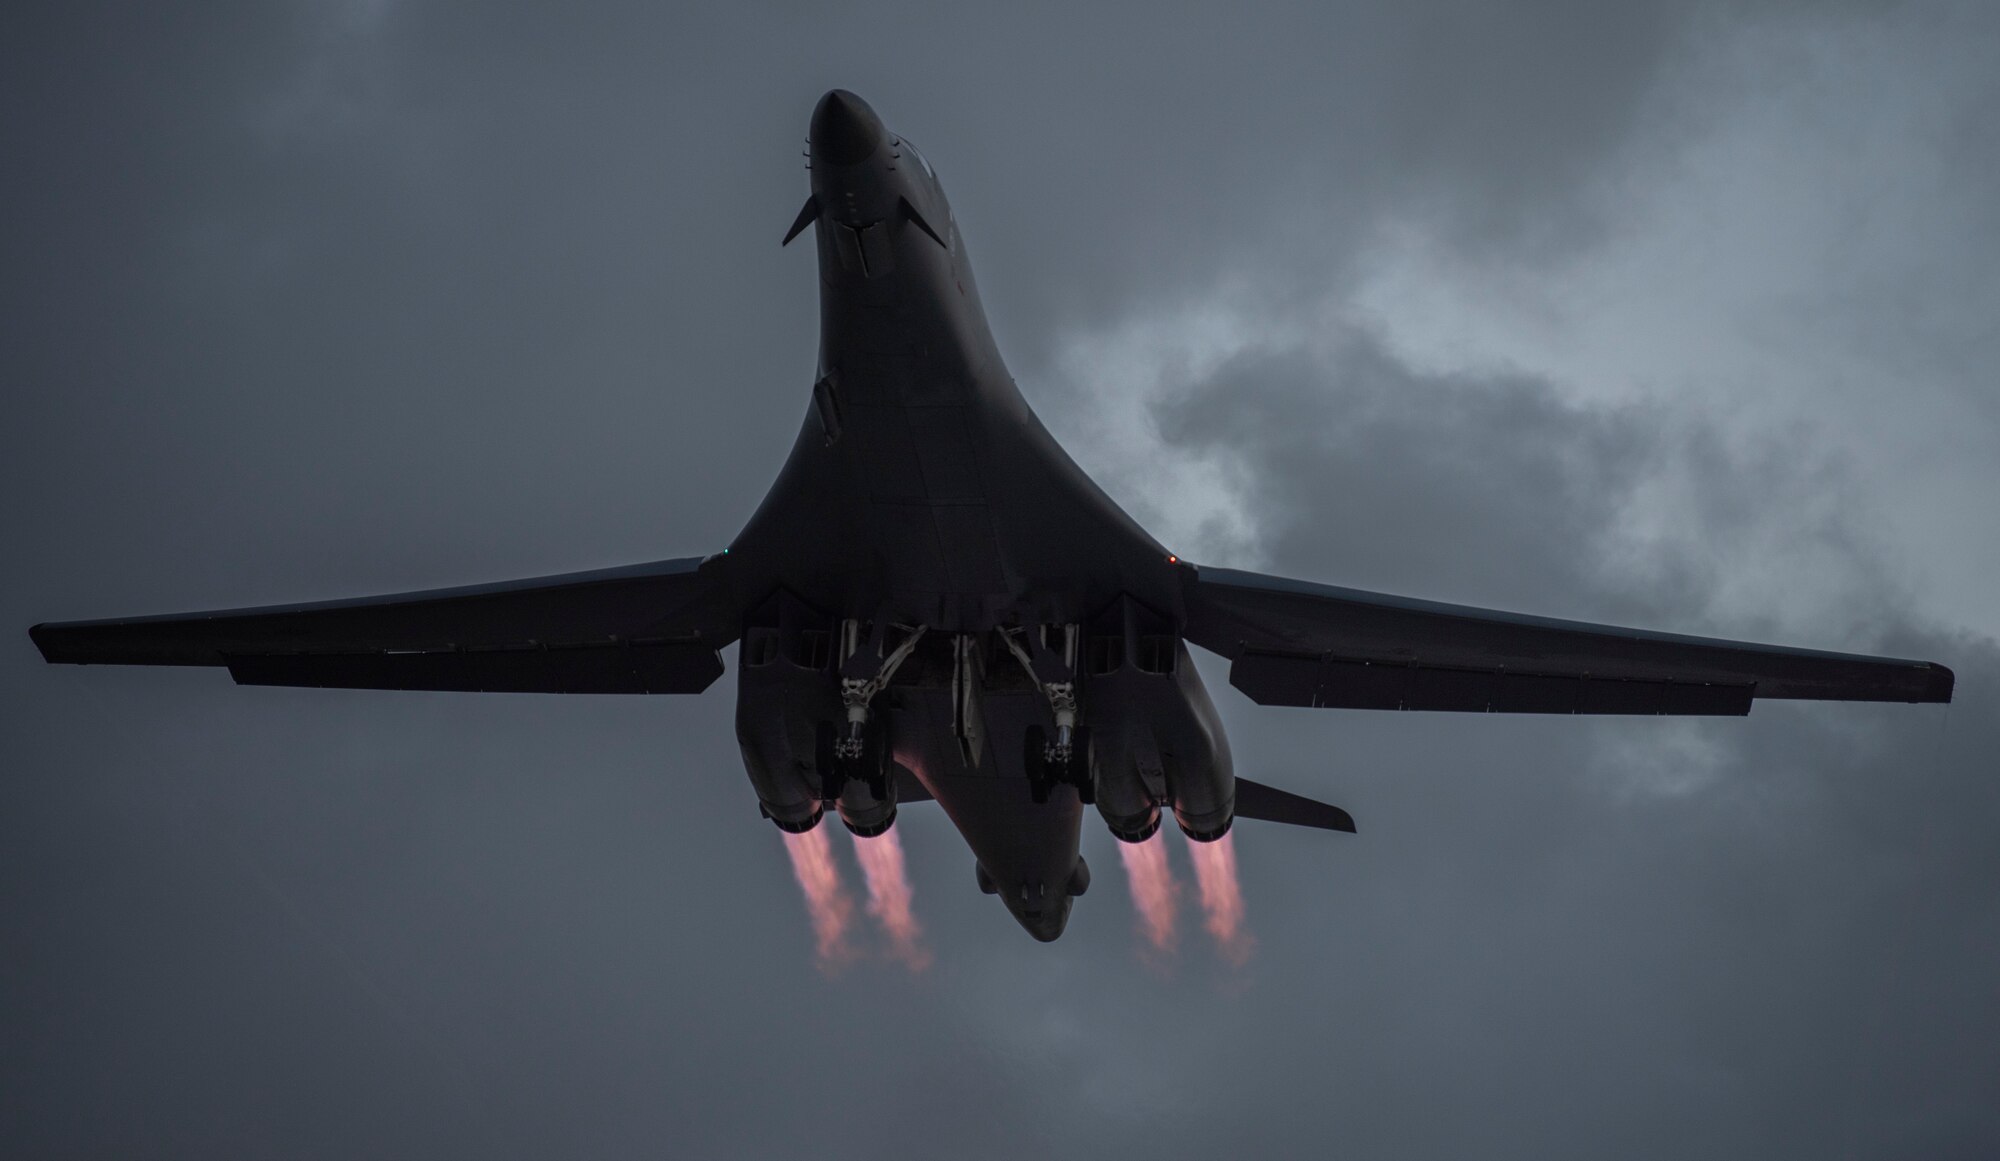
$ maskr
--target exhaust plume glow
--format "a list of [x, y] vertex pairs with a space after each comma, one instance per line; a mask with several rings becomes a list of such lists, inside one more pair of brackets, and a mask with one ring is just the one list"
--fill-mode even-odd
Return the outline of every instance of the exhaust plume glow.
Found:
[[1158, 957], [1173, 953], [1176, 943], [1176, 911], [1179, 889], [1172, 876], [1167, 859], [1167, 848], [1162, 834], [1157, 832], [1142, 843], [1117, 843], [1128, 881], [1136, 916], [1137, 930]]
[[853, 902], [842, 885], [824, 825], [803, 833], [782, 832], [795, 875], [804, 895], [815, 935], [817, 958], [821, 970], [832, 974], [853, 959], [853, 951], [848, 942], [848, 931], [852, 920]]
[[869, 895], [868, 911], [880, 924], [889, 941], [892, 955], [913, 972], [922, 972], [931, 964], [931, 954], [922, 942], [922, 932], [912, 910], [912, 891], [897, 830], [893, 827], [881, 835], [870, 838], [854, 837], [855, 853], [863, 871]]
[[1190, 856], [1194, 866], [1206, 927], [1224, 958], [1239, 968], [1248, 962], [1254, 947], [1254, 940], [1247, 929], [1233, 846], [1233, 834], [1226, 834], [1214, 842], [1189, 842]]

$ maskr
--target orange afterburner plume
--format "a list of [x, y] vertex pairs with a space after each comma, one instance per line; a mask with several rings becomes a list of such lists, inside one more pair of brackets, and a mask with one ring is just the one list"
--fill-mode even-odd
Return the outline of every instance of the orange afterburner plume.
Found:
[[815, 934], [818, 963], [822, 971], [833, 974], [853, 958], [853, 951], [847, 940], [854, 904], [842, 885], [825, 826], [802, 833], [782, 832], [795, 875], [803, 892]]
[[1176, 909], [1179, 891], [1168, 864], [1166, 845], [1161, 834], [1156, 833], [1141, 843], [1117, 843], [1126, 873], [1136, 915], [1136, 927], [1155, 955], [1164, 957], [1174, 952], [1176, 940]]
[[1189, 842], [1190, 854], [1194, 867], [1207, 929], [1224, 957], [1238, 968], [1246, 964], [1254, 947], [1254, 941], [1247, 929], [1233, 846], [1233, 834], [1227, 834], [1213, 842]]
[[889, 941], [892, 955], [913, 972], [922, 972], [931, 964], [931, 954], [922, 942], [922, 931], [912, 911], [912, 891], [897, 830], [892, 828], [875, 837], [854, 836], [854, 848], [865, 878], [869, 895], [868, 911], [881, 925]]

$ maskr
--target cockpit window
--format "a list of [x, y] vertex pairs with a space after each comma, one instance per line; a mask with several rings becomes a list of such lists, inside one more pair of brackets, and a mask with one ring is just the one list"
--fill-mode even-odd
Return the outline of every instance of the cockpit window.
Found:
[[906, 138], [900, 138], [899, 143], [900, 148], [915, 159], [927, 176], [936, 181], [937, 177], [930, 164], [917, 147]]

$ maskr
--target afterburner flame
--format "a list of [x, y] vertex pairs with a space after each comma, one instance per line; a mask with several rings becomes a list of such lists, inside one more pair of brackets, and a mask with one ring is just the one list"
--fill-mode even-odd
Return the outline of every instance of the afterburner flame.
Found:
[[827, 828], [823, 825], [803, 833], [782, 832], [795, 875], [803, 892], [815, 935], [818, 965], [831, 975], [853, 959], [853, 951], [847, 939], [853, 912], [853, 902], [842, 884], [827, 833]]
[[1254, 940], [1247, 929], [1233, 846], [1233, 834], [1227, 834], [1212, 843], [1189, 841], [1190, 856], [1194, 866], [1206, 927], [1224, 958], [1239, 968], [1247, 962], [1254, 948]]
[[880, 924], [890, 943], [891, 954], [913, 972], [922, 972], [931, 964], [931, 954], [923, 944], [921, 928], [913, 914], [912, 891], [897, 830], [893, 827], [881, 835], [869, 838], [854, 836], [855, 853], [863, 871], [869, 895], [868, 911]]
[[1141, 843], [1117, 843], [1127, 878], [1136, 915], [1136, 929], [1157, 956], [1165, 956], [1174, 952], [1176, 941], [1176, 910], [1179, 891], [1168, 864], [1166, 846], [1162, 834], [1156, 833]]

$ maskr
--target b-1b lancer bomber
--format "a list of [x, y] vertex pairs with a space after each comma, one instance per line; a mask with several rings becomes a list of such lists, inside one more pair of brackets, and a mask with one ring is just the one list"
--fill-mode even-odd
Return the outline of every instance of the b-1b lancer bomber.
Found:
[[1758, 698], [1945, 703], [1954, 675], [1937, 664], [1718, 640], [1491, 611], [1182, 562], [1108, 498], [1050, 436], [1010, 379], [983, 315], [965, 245], [938, 177], [920, 152], [855, 95], [837, 89], [821, 98], [810, 121], [810, 194], [784, 242], [811, 230], [817, 245], [821, 311], [820, 362], [799, 436], [773, 487], [733, 543], [711, 555], [510, 582], [359, 599], [159, 617], [36, 625], [31, 635], [49, 662], [219, 666], [243, 684], [381, 689], [580, 693], [701, 693], [725, 671], [718, 650], [738, 643], [736, 735], [763, 816], [790, 833], [816, 828], [829, 808], [858, 836], [892, 828], [900, 804], [935, 799], [973, 850], [978, 881], [1038, 940], [1057, 939], [1090, 877], [1078, 849], [1086, 806], [1124, 843], [1153, 836], [1166, 810], [1192, 841], [1219, 840], [1238, 816], [1352, 832], [1345, 811], [1235, 776], [1221, 721], [1190, 659], [1189, 643], [1227, 658], [1231, 684], [1259, 705], [1511, 713], [1744, 715]]

